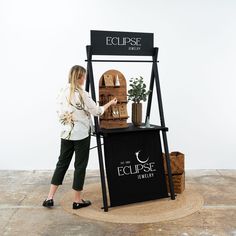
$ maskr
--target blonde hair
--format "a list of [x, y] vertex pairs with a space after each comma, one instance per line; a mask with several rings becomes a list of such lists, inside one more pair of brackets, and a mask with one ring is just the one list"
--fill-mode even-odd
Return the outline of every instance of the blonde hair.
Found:
[[69, 81], [68, 81], [70, 84], [70, 88], [69, 101], [67, 101], [71, 104], [72, 97], [74, 96], [74, 91], [78, 89], [80, 96], [82, 104], [83, 102], [83, 101], [79, 90], [83, 89], [81, 87], [76, 85], [76, 80], [81, 79], [86, 73], [86, 69], [84, 67], [77, 65], [76, 65], [72, 67], [69, 73]]

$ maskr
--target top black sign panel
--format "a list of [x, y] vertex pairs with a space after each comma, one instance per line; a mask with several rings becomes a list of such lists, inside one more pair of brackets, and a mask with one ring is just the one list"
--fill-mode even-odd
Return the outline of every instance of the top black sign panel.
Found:
[[92, 54], [95, 55], [132, 55], [149, 56], [153, 55], [153, 33], [149, 33], [127, 32], [105, 31], [97, 31], [91, 30], [91, 40]]

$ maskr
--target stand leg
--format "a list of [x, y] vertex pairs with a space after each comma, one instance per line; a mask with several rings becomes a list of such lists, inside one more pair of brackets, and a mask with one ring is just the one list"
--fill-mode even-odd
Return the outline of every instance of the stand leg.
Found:
[[[175, 198], [175, 194], [174, 189], [172, 176], [170, 162], [168, 145], [166, 131], [162, 131], [163, 142], [164, 146], [165, 156], [168, 174], [169, 184], [171, 196], [171, 199], [174, 200]], [[153, 71], [156, 84], [157, 96], [159, 107], [159, 111], [161, 123], [162, 128], [163, 127], [165, 127], [164, 113], [163, 110], [162, 100], [160, 86], [158, 71], [157, 64], [155, 63], [153, 63]], [[155, 48], [155, 52], [153, 57], [153, 61], [157, 61], [158, 49], [159, 48]]]
[[150, 82], [149, 89], [151, 92], [148, 96], [148, 101], [147, 106], [146, 113], [145, 124], [147, 121], [148, 116], [150, 119], [151, 106], [153, 93], [154, 81], [154, 71], [153, 66], [155, 65], [152, 65], [151, 77]]
[[[105, 173], [104, 168], [102, 151], [101, 144], [101, 138], [99, 133], [99, 129], [98, 118], [96, 117], [94, 117], [95, 129], [96, 136], [97, 146], [99, 161], [100, 172], [101, 182], [102, 191], [103, 201], [104, 211], [107, 212], [108, 210], [107, 195], [106, 190]], [[96, 97], [95, 90], [93, 74], [91, 58], [92, 57], [91, 52], [91, 46], [88, 46], [86, 47], [87, 51], [88, 64], [87, 67], [87, 75], [86, 88], [87, 92], [89, 88], [89, 83], [91, 86], [91, 92], [92, 98], [95, 102], [96, 101]]]
[[98, 152], [99, 160], [100, 171], [101, 185], [102, 189], [103, 201], [104, 211], [107, 212], [108, 210], [107, 196], [106, 189], [105, 175], [104, 168], [102, 152], [101, 145], [101, 139], [99, 134], [96, 135]]
[[86, 80], [85, 89], [88, 93], [89, 91], [90, 80], [89, 75], [89, 63], [87, 63], [87, 69]]
[[169, 151], [168, 147], [166, 131], [162, 131], [163, 143], [164, 143], [165, 157], [166, 164], [168, 172], [168, 177], [170, 189], [171, 197], [172, 200], [175, 200], [175, 194], [174, 189], [172, 176], [170, 162]]

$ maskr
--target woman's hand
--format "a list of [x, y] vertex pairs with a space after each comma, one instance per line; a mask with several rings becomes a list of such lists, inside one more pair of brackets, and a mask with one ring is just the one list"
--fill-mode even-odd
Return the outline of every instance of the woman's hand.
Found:
[[116, 105], [117, 103], [117, 98], [114, 98], [111, 100], [103, 106], [104, 108], [104, 110], [106, 110], [112, 105]]
[[109, 105], [116, 105], [117, 103], [117, 98], [116, 97], [110, 101], [111, 104]]

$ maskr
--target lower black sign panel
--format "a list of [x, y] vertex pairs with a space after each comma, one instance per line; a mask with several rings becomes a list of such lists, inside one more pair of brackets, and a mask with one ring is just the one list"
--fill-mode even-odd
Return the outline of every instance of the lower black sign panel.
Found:
[[156, 199], [166, 197], [168, 196], [164, 172], [162, 154], [159, 131], [155, 130], [151, 131], [123, 133], [111, 133], [104, 137], [104, 142], [105, 160], [107, 177], [111, 206], [115, 206], [137, 202]]

